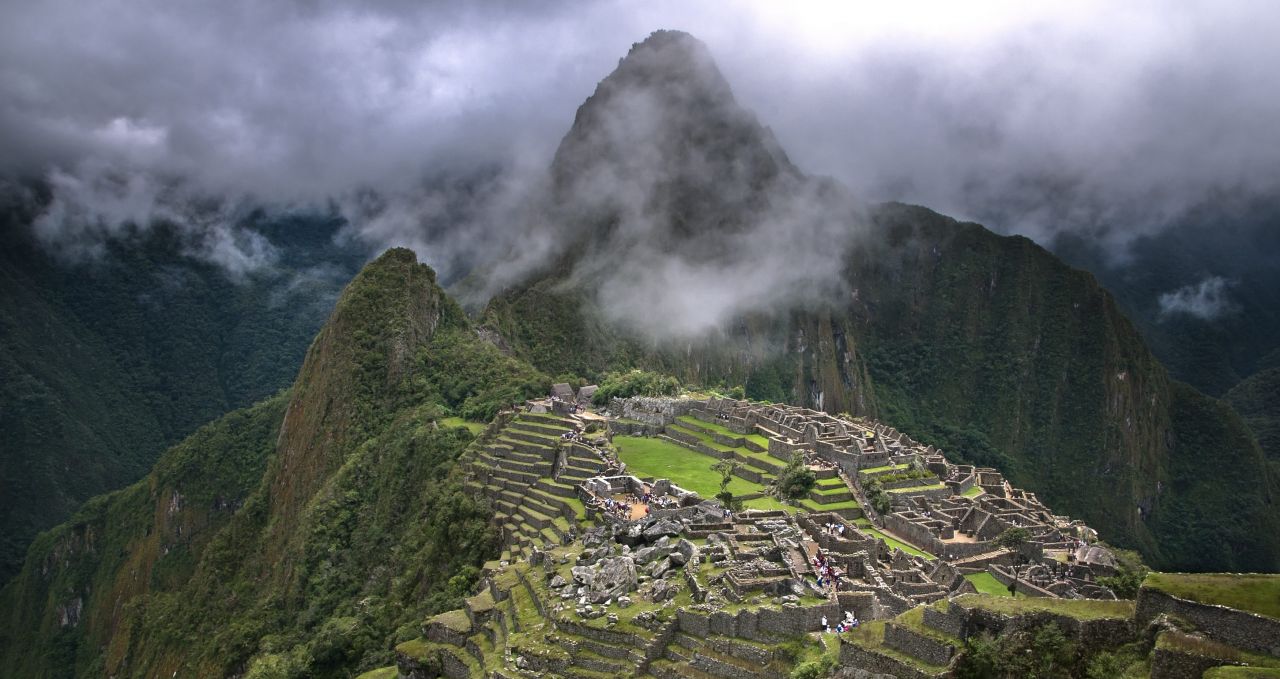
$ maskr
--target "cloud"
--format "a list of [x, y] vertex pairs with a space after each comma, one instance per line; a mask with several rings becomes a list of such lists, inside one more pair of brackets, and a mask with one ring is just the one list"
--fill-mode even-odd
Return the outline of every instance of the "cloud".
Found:
[[1158, 301], [1162, 318], [1178, 315], [1185, 315], [1204, 320], [1212, 320], [1236, 311], [1238, 307], [1230, 299], [1231, 282], [1221, 276], [1209, 276], [1197, 283], [1191, 284], [1159, 296]]
[[[488, 256], [527, 238], [526, 260], [553, 249], [507, 212], [459, 202], [471, 195], [510, 204], [541, 179], [528, 169], [546, 168], [577, 107], [632, 43], [661, 27], [686, 29], [706, 42], [745, 107], [756, 111], [802, 170], [834, 177], [863, 199], [911, 201], [1047, 242], [1063, 231], [1089, 233], [1119, 253], [1137, 235], [1156, 231], [1217, 191], [1275, 192], [1280, 181], [1280, 92], [1270, 66], [1280, 61], [1280, 44], [1270, 38], [1280, 7], [1270, 2], [1017, 2], [801, 3], [793, 5], [675, 1], [570, 3], [256, 2], [54, 1], [6, 4], [0, 16], [0, 172], [49, 178], [65, 204], [106, 167], [126, 185], [102, 205], [101, 224], [69, 227], [86, 253], [145, 224], [105, 221], [135, 215], [151, 187], [182, 183], [175, 197], [281, 207], [338, 205], [354, 221], [349, 236], [373, 247], [408, 243], [439, 268]], [[259, 261], [251, 241], [216, 238], [233, 267]], [[434, 180], [440, 176], [484, 177], [485, 190]]]

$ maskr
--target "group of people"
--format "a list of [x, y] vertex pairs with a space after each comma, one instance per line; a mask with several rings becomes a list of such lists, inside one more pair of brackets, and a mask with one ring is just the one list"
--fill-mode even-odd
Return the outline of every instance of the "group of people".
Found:
[[632, 504], [616, 500], [612, 498], [604, 498], [594, 495], [587, 505], [595, 509], [606, 512], [624, 520], [629, 520], [631, 516]]
[[824, 532], [829, 535], [839, 537], [843, 537], [846, 529], [846, 525], [842, 523], [827, 522], [823, 527]]
[[843, 619], [838, 622], [833, 630], [829, 623], [828, 618], [824, 615], [821, 620], [825, 632], [829, 633], [833, 632], [840, 633], [858, 628], [860, 622], [851, 611], [845, 611]]
[[820, 589], [824, 589], [829, 586], [838, 591], [840, 576], [838, 570], [826, 559], [820, 550], [818, 550], [812, 560], [813, 567], [817, 577], [817, 584]]

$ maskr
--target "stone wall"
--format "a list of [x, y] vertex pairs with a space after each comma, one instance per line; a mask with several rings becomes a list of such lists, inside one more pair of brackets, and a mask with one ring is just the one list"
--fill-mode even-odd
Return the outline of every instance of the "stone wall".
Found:
[[1280, 657], [1280, 620], [1221, 606], [1203, 604], [1178, 598], [1157, 590], [1143, 587], [1138, 595], [1135, 619], [1140, 627], [1145, 626], [1161, 613], [1174, 615], [1192, 624], [1198, 632], [1229, 645], [1250, 651]]
[[1235, 664], [1224, 660], [1201, 655], [1181, 652], [1169, 649], [1157, 648], [1153, 654], [1150, 675], [1150, 679], [1200, 679], [1205, 671], [1211, 668], [1226, 664]]
[[872, 652], [841, 639], [841, 644], [839, 658], [841, 667], [854, 667], [879, 673], [891, 675], [900, 679], [933, 679], [931, 676], [882, 654]]
[[657, 397], [637, 397], [623, 399], [615, 398], [610, 401], [609, 409], [614, 415], [659, 427], [663, 427], [675, 421], [678, 417], [688, 414], [699, 402], [689, 399], [684, 399]]
[[909, 629], [890, 622], [885, 625], [884, 632], [884, 642], [888, 646], [933, 665], [948, 665], [956, 650], [954, 646], [942, 643]]

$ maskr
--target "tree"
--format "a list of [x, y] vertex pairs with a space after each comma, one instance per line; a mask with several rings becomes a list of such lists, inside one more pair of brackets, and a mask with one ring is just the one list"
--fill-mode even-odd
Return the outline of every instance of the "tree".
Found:
[[733, 494], [728, 488], [733, 479], [733, 474], [737, 467], [737, 462], [731, 458], [726, 458], [712, 466], [712, 469], [721, 473], [720, 491], [716, 496], [726, 507], [735, 511], [740, 510], [742, 506], [742, 501], [735, 498]]
[[1019, 577], [1017, 566], [1025, 559], [1022, 550], [1031, 537], [1030, 531], [1021, 527], [1014, 527], [1005, 530], [994, 540], [997, 545], [1013, 551], [1015, 555], [1014, 580], [1008, 587], [1011, 595], [1016, 595], [1017, 586]]
[[774, 482], [777, 492], [782, 499], [800, 499], [806, 497], [811, 489], [816, 485], [816, 474], [803, 463], [803, 454], [793, 454], [787, 466]]

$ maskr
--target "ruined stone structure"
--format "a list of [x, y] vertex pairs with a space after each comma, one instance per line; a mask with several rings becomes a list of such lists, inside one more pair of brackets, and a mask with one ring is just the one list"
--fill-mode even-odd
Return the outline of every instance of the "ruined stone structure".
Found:
[[[807, 409], [723, 399], [614, 399], [604, 428], [596, 414], [553, 406], [582, 401], [560, 384], [559, 395], [497, 419], [468, 452], [469, 488], [491, 500], [506, 546], [500, 559], [485, 565], [485, 587], [462, 609], [431, 618], [424, 627], [424, 640], [398, 646], [400, 674], [405, 677], [627, 676], [751, 678], [788, 676], [790, 665], [779, 647], [797, 635], [839, 628], [841, 663], [899, 677], [940, 676], [946, 672], [966, 637], [1054, 620], [1082, 644], [1113, 645], [1136, 635], [1132, 603], [1116, 600], [1096, 579], [1115, 572], [1115, 560], [1084, 524], [1054, 514], [1028, 492], [1012, 487], [997, 470], [950, 463], [942, 453], [878, 423], [845, 420]], [[733, 474], [765, 485], [788, 465], [805, 464], [819, 483], [793, 510], [732, 510], [679, 486], [680, 480], [643, 478], [627, 471], [609, 444], [614, 434], [661, 436], [693, 453], [737, 461]], [[1029, 595], [1014, 613], [991, 607], [992, 597], [972, 594], [977, 573]], [[1161, 613], [1202, 614], [1199, 608], [1151, 595], [1139, 609], [1148, 617]], [[1010, 528], [1025, 528], [1029, 537], [1016, 551], [997, 546], [995, 539]], [[1239, 638], [1249, 645], [1273, 630], [1264, 619]], [[868, 493], [888, 498], [889, 511], [878, 513], [869, 504]], [[1211, 609], [1202, 615], [1215, 621], [1226, 614]]]

